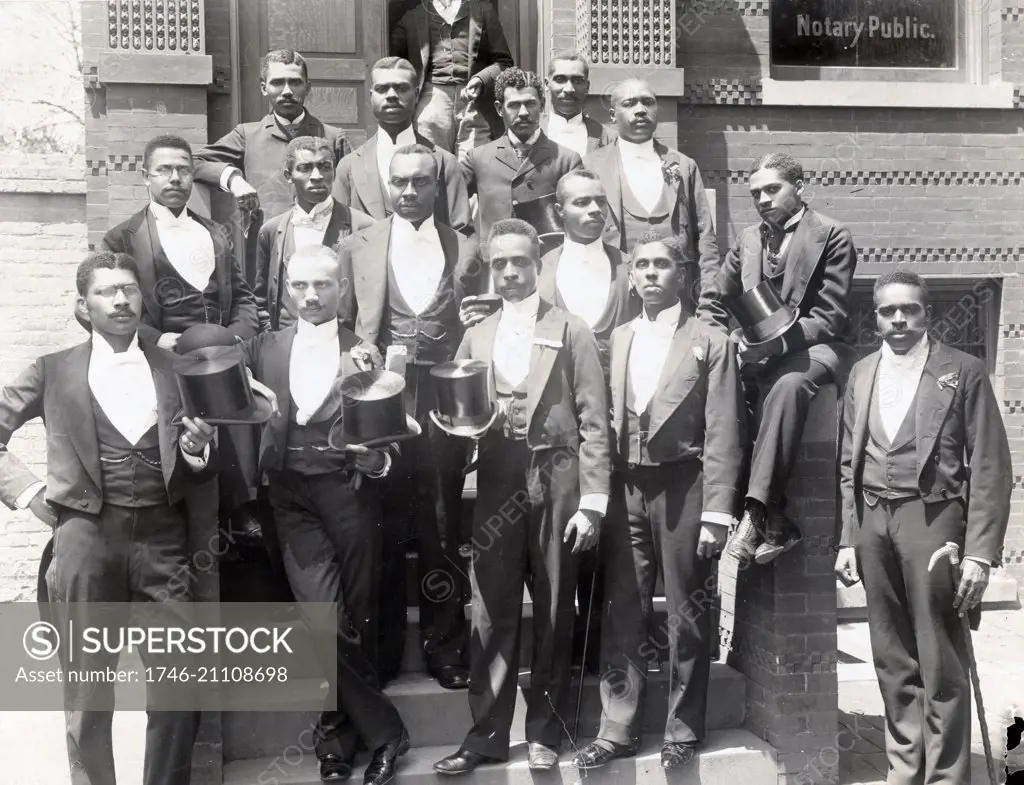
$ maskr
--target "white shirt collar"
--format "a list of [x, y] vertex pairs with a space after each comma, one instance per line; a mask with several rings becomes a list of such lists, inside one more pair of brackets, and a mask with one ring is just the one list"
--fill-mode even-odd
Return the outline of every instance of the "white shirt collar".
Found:
[[378, 139], [378, 147], [391, 147], [396, 148], [417, 143], [415, 129], [411, 125], [399, 133], [393, 142], [390, 135], [384, 129], [378, 129], [377, 135]]
[[418, 228], [409, 221], [396, 213], [393, 217], [393, 229], [408, 236], [416, 236], [417, 238], [430, 239], [437, 238], [438, 234], [433, 215], [429, 216], [422, 222]]
[[635, 320], [638, 323], [650, 325], [666, 325], [671, 324], [673, 327], [677, 325], [682, 315], [682, 310], [681, 303], [677, 302], [676, 304], [665, 309], [658, 313], [656, 317], [652, 320], [647, 317], [646, 308], [644, 307], [641, 313]]
[[523, 319], [536, 318], [538, 312], [540, 299], [539, 292], [535, 291], [530, 295], [518, 302], [512, 302], [502, 298], [502, 316], [508, 315], [518, 319]]
[[619, 137], [618, 141], [620, 153], [623, 157], [651, 160], [661, 160], [654, 147], [654, 142], [653, 138], [641, 143], [634, 143]]
[[883, 340], [881, 350], [882, 360], [896, 368], [907, 371], [916, 370], [923, 367], [929, 357], [929, 340], [926, 332], [918, 342], [903, 355], [895, 354], [888, 343]]
[[273, 113], [276, 120], [281, 126], [291, 126], [302, 122], [307, 115], [304, 109], [294, 121], [289, 121], [279, 115], [275, 112]]
[[566, 236], [563, 245], [563, 255], [569, 254], [577, 258], [583, 258], [590, 259], [599, 256], [604, 256], [603, 237], [600, 237], [595, 240], [588, 243], [579, 243]]
[[140, 356], [144, 356], [138, 342], [138, 332], [134, 334], [128, 348], [123, 352], [116, 352], [104, 336], [95, 329], [92, 333], [92, 360], [98, 360], [103, 363], [109, 364], [129, 360], [137, 360]]
[[541, 133], [541, 128], [538, 128], [525, 142], [521, 142], [519, 138], [510, 130], [507, 131], [507, 135], [510, 141], [514, 144], [524, 144], [528, 146], [534, 145], [538, 140]]
[[804, 216], [806, 209], [805, 205], [793, 216], [787, 221], [783, 228], [786, 229], [796, 225]]
[[434, 0], [433, 5], [435, 9], [445, 20], [448, 24], [452, 24], [457, 16], [461, 8], [462, 0], [453, 0], [446, 6], [438, 0]]
[[332, 195], [328, 195], [324, 200], [314, 205], [308, 213], [300, 206], [297, 199], [294, 204], [296, 212], [307, 214], [311, 219], [333, 210], [333, 206], [334, 200]]
[[571, 118], [567, 119], [553, 111], [549, 116], [549, 128], [553, 127], [557, 130], [567, 130], [585, 127], [584, 120], [584, 114], [581, 112]]
[[192, 221], [188, 214], [187, 208], [183, 208], [179, 216], [175, 216], [168, 207], [151, 200], [150, 205], [150, 210], [156, 220], [162, 224], [173, 225], [178, 225]]
[[296, 322], [297, 328], [297, 337], [301, 337], [305, 341], [311, 343], [325, 343], [333, 339], [337, 339], [339, 333], [337, 319], [331, 319], [318, 325], [312, 323], [300, 317]]

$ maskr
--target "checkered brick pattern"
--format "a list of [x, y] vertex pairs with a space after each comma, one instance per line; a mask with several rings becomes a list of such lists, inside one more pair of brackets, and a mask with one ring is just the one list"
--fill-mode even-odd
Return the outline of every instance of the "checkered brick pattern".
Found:
[[1020, 6], [1009, 6], [1001, 9], [1001, 16], [1003, 21], [1020, 22], [1024, 17], [1024, 7]]
[[923, 247], [858, 247], [858, 262], [866, 263], [915, 264], [969, 262], [974, 263], [1015, 262], [1024, 255], [1024, 248], [950, 247], [935, 248]]
[[[972, 171], [947, 172], [941, 171], [820, 171], [805, 170], [805, 183], [827, 186], [838, 186], [855, 185], [860, 186], [883, 185], [910, 186], [947, 186], [964, 187], [1019, 186], [1024, 184], [1024, 172], [994, 172]], [[739, 185], [746, 184], [748, 176], [747, 170], [707, 170], [704, 179], [718, 184]]]
[[735, 105], [743, 105], [752, 106], [761, 104], [761, 87], [760, 82], [752, 83], [733, 78], [713, 79], [704, 82], [695, 82], [686, 84], [685, 102], [692, 104]]
[[1018, 400], [1003, 400], [1004, 411], [1008, 414], [1014, 415], [1017, 414], [1024, 414], [1024, 401]]
[[1003, 338], [1008, 338], [1019, 339], [1024, 338], [1024, 325], [1018, 324], [1007, 324], [1003, 326], [1002, 333]]
[[770, 6], [769, 0], [735, 0], [736, 10], [741, 16], [756, 17], [768, 17]]
[[141, 171], [143, 164], [143, 156], [140, 154], [123, 154], [119, 155], [108, 155], [108, 169], [114, 171], [126, 171], [130, 172]]

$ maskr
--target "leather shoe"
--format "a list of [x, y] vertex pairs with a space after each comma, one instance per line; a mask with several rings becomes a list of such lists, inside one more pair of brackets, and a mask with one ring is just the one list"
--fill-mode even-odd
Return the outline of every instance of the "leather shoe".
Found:
[[765, 513], [760, 506], [751, 505], [746, 508], [743, 517], [725, 551], [734, 557], [741, 563], [749, 563], [754, 557], [757, 548], [762, 541], [762, 532], [765, 527]]
[[545, 745], [535, 742], [528, 743], [528, 765], [531, 770], [546, 770], [554, 768], [558, 763], [558, 755], [557, 751]]
[[661, 754], [661, 764], [663, 769], [675, 769], [680, 768], [688, 764], [696, 756], [696, 743], [664, 742]]
[[797, 525], [779, 510], [769, 510], [768, 525], [764, 542], [758, 546], [755, 552], [754, 559], [758, 564], [767, 564], [783, 553], [787, 552], [802, 540], [802, 535]]
[[432, 671], [432, 674], [442, 688], [452, 690], [468, 689], [469, 685], [469, 674], [468, 669], [457, 665], [445, 666]]
[[364, 773], [364, 785], [386, 785], [394, 780], [396, 775], [397, 758], [405, 754], [410, 749], [410, 741], [408, 730], [403, 727], [401, 734], [384, 745], [376, 749]]
[[458, 775], [470, 773], [479, 766], [485, 764], [502, 762], [498, 759], [464, 749], [459, 749], [457, 752], [435, 763], [433, 767], [436, 772], [443, 775]]
[[261, 542], [263, 538], [262, 526], [257, 516], [250, 510], [245, 507], [241, 507], [232, 514], [230, 518], [231, 530], [241, 535], [243, 539], [253, 542]]
[[320, 779], [324, 782], [336, 782], [346, 780], [350, 778], [352, 773], [352, 761], [346, 760], [335, 754], [327, 754], [319, 758], [319, 765]]
[[595, 769], [605, 765], [614, 759], [633, 757], [637, 754], [637, 748], [632, 746], [625, 746], [602, 740], [606, 744], [612, 746], [610, 750], [596, 742], [591, 742], [582, 747], [572, 760], [572, 765], [581, 770]]

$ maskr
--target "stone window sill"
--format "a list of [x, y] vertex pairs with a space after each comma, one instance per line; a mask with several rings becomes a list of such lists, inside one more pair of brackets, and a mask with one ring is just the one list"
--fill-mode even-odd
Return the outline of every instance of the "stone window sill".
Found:
[[212, 57], [208, 55], [190, 54], [156, 54], [133, 52], [107, 51], [100, 56], [97, 77], [105, 83], [208, 85], [212, 82]]
[[982, 109], [1010, 109], [1014, 107], [1014, 85], [1010, 83], [998, 83], [982, 85], [956, 83], [811, 80], [777, 80], [765, 77], [762, 81], [762, 104], [767, 105], [790, 106], [823, 106]]

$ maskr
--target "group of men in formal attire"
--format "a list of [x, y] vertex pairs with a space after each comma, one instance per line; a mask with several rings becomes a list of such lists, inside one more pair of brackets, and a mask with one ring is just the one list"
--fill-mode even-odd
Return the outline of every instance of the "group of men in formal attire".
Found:
[[[689, 766], [704, 738], [713, 630], [705, 596], [724, 550], [748, 563], [767, 564], [802, 541], [785, 496], [810, 404], [823, 384], [845, 389], [842, 450], [843, 528], [836, 568], [844, 582], [865, 578], [875, 659], [886, 703], [892, 783], [959, 783], [969, 752], [969, 704], [963, 637], [954, 615], [978, 606], [1009, 517], [1010, 464], [1006, 438], [983, 363], [927, 337], [928, 289], [920, 277], [898, 271], [879, 279], [874, 293], [883, 348], [858, 363], [848, 341], [856, 252], [850, 230], [802, 202], [803, 169], [789, 154], [771, 153], [753, 164], [748, 185], [761, 221], [741, 231], [722, 262], [710, 205], [695, 161], [656, 140], [658, 98], [642, 79], [620, 82], [610, 94], [614, 135], [582, 111], [589, 86], [587, 61], [575, 52], [555, 54], [545, 79], [515, 67], [489, 3], [440, 1], [416, 6], [394, 28], [391, 55], [369, 70], [370, 103], [379, 128], [358, 150], [304, 107], [310, 87], [304, 58], [289, 49], [267, 54], [260, 77], [271, 112], [197, 151], [177, 137], [158, 136], [145, 149], [143, 170], [151, 202], [109, 234], [78, 270], [76, 315], [92, 334], [85, 344], [38, 359], [0, 397], [0, 499], [54, 525], [53, 560], [45, 575], [52, 603], [149, 595], [157, 578], [186, 561], [180, 485], [220, 474], [221, 512], [258, 532], [249, 512], [259, 492], [267, 495], [286, 577], [297, 600], [338, 602], [337, 707], [321, 714], [315, 738], [322, 780], [349, 779], [360, 747], [372, 754], [363, 782], [390, 783], [411, 739], [383, 686], [400, 671], [405, 629], [407, 547], [418, 548], [421, 643], [429, 672], [447, 689], [466, 689], [474, 723], [458, 751], [434, 764], [443, 776], [506, 760], [518, 687], [523, 586], [533, 599], [533, 634], [526, 720], [529, 767], [553, 768], [566, 735], [573, 643], [589, 620], [600, 661], [602, 716], [597, 738], [577, 749], [571, 764], [589, 770], [638, 751], [650, 663], [645, 652], [659, 573], [675, 620], [666, 646], [670, 686], [661, 761], [666, 770]], [[166, 368], [182, 334], [197, 324], [217, 325], [240, 347], [254, 387], [273, 402], [274, 416], [264, 427], [215, 428], [199, 419], [170, 424], [180, 400]], [[423, 433], [399, 445], [330, 450], [328, 430], [339, 413], [338, 382], [355, 373], [383, 367], [404, 375], [404, 408]], [[475, 441], [451, 435], [428, 415], [439, 406], [434, 367], [456, 359], [485, 362], [498, 415]], [[223, 228], [185, 208], [195, 181], [231, 192], [244, 210], [264, 210], [248, 281]], [[157, 712], [147, 739], [146, 785], [187, 783], [196, 715]], [[68, 741], [74, 785], [113, 784], [109, 711], [69, 714]], [[731, 303], [767, 280], [794, 315], [785, 333], [760, 343], [732, 327]], [[25, 421], [41, 415], [51, 436], [45, 484], [2, 446]], [[931, 545], [958, 541], [967, 559], [958, 594], [947, 571], [924, 572]], [[471, 461], [478, 479], [469, 543], [460, 543], [463, 482]], [[442, 573], [452, 584], [434, 595], [427, 577]], [[462, 602], [467, 578], [473, 603], [468, 624]]]

